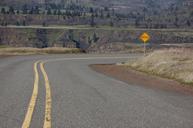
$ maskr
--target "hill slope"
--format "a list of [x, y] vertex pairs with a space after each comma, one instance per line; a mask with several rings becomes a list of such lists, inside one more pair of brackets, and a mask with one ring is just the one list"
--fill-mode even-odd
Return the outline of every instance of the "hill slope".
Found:
[[76, 3], [88, 6], [105, 7], [109, 7], [121, 9], [132, 9], [140, 7], [156, 7], [158, 6], [164, 8], [162, 7], [167, 7], [169, 5], [173, 3], [175, 3], [180, 0], [1, 0], [0, 5], [13, 6], [21, 6], [25, 4], [31, 5], [36, 4], [43, 4], [41, 5], [48, 3], [61, 4], [65, 4], [73, 2]]

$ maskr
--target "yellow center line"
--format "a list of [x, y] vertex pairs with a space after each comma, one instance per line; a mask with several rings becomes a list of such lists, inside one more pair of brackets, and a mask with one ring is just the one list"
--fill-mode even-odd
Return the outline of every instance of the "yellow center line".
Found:
[[35, 62], [34, 65], [34, 74], [35, 72], [34, 81], [34, 86], [30, 102], [28, 107], [27, 112], [25, 116], [25, 118], [22, 125], [22, 128], [29, 128], [30, 126], [31, 121], [33, 113], [37, 98], [38, 92], [39, 77], [37, 66], [39, 62]]
[[46, 99], [45, 112], [44, 123], [43, 128], [51, 128], [51, 94], [50, 83], [46, 72], [44, 68], [44, 64], [42, 61], [40, 64], [40, 68], [42, 73], [44, 77], [45, 82], [46, 94]]

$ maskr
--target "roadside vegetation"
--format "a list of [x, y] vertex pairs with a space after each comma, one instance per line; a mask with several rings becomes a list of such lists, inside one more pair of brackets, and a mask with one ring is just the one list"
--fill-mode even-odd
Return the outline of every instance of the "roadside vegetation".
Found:
[[9, 47], [11, 48], [0, 48], [0, 56], [15, 55], [26, 55], [41, 54], [62, 54], [75, 53], [79, 53], [83, 52], [79, 49], [75, 48], [55, 48], [57, 47], [49, 48], [13, 48]]
[[159, 50], [152, 53], [151, 53], [145, 57], [140, 59], [133, 62], [128, 62], [124, 64], [124, 65], [128, 66], [133, 69], [140, 71], [145, 72], [149, 74], [157, 75], [163, 77], [176, 80], [182, 83], [189, 84], [193, 85], [193, 50], [187, 49], [170, 49], [168, 50]]

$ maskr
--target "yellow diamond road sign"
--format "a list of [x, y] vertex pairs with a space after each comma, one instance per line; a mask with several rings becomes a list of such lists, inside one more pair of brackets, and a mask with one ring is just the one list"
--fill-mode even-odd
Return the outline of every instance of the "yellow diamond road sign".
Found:
[[140, 38], [144, 43], [148, 43], [146, 42], [150, 40], [150, 37], [148, 33], [143, 33], [140, 37]]

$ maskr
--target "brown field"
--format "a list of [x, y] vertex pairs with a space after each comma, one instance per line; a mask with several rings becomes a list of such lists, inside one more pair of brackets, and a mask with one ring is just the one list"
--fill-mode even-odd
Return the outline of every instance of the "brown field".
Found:
[[41, 49], [35, 48], [0, 48], [0, 56], [15, 55], [25, 55], [40, 54], [60, 54], [75, 53], [81, 53], [81, 50], [76, 48], [58, 48], [54, 47], [52, 48], [45, 48]]

